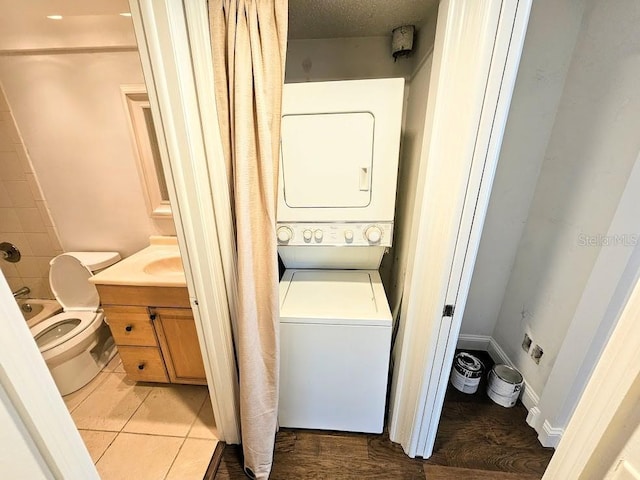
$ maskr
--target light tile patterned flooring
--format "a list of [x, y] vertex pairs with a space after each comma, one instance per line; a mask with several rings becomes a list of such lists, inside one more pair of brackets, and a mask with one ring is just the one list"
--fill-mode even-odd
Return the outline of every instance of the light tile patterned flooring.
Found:
[[202, 480], [217, 442], [216, 429], [207, 387], [202, 386], [137, 383], [127, 378], [117, 354], [97, 377], [81, 389], [63, 398], [95, 464], [102, 480], [121, 480], [125, 479], [148, 480]]

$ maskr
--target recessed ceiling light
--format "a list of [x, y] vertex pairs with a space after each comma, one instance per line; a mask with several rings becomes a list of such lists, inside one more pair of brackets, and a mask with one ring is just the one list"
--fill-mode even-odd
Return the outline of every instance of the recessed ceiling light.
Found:
[[124, 12], [119, 14], [121, 15], [119, 16], [127, 17], [131, 17], [131, 13], [129, 12]]
[[49, 19], [55, 20], [59, 20], [63, 19], [63, 17], [62, 15], [50, 15], [46, 17]]

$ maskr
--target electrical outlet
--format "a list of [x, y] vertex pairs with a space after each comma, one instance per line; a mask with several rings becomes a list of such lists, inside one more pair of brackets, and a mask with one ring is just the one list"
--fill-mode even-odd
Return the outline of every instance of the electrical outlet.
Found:
[[535, 345], [531, 353], [531, 356], [537, 365], [538, 364], [540, 363], [540, 358], [541, 358], [543, 354], [543, 350], [539, 345]]
[[526, 332], [524, 335], [524, 336], [522, 344], [522, 349], [526, 352], [528, 353], [532, 343], [532, 340]]

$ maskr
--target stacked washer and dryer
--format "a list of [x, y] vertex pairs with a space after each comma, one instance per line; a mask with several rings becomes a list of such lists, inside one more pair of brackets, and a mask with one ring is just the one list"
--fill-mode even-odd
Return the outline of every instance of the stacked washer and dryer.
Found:
[[289, 84], [284, 86], [281, 143], [280, 174], [277, 219], [278, 251], [286, 270], [280, 281], [280, 382], [279, 425], [286, 427], [381, 433], [383, 428], [392, 331], [392, 317], [378, 270], [384, 253], [392, 241], [403, 100], [404, 78]]

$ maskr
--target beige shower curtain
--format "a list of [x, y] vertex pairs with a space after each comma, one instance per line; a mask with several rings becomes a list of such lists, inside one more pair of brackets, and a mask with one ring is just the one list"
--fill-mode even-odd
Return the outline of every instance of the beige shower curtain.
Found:
[[237, 239], [239, 298], [236, 347], [239, 367], [241, 423], [245, 470], [250, 477], [268, 478], [271, 468], [277, 421], [278, 399], [279, 339], [278, 331], [279, 311], [277, 252], [275, 228], [282, 87], [284, 75], [288, 14], [287, 0], [209, 0], [209, 9], [217, 105], [234, 209]]

